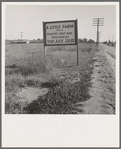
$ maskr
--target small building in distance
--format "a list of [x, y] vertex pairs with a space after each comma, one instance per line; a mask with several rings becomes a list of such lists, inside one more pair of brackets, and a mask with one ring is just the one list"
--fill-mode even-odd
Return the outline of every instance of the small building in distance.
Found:
[[36, 41], [35, 39], [33, 40], [26, 40], [28, 39], [23, 40], [17, 39], [19, 40], [6, 40], [5, 43], [8, 44], [23, 44], [36, 43], [43, 43], [43, 39], [39, 39], [39, 37]]
[[12, 40], [11, 39], [10, 44], [26, 44], [27, 42], [27, 40]]

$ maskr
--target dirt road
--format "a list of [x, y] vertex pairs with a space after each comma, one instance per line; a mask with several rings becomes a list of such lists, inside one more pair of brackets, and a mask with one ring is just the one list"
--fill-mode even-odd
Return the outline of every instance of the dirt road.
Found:
[[90, 89], [90, 93], [91, 97], [88, 101], [83, 101], [85, 102], [81, 103], [81, 110], [83, 107], [84, 114], [115, 114], [115, 76], [115, 72], [116, 56], [116, 51], [115, 47], [110, 47], [106, 45], [99, 45], [99, 52], [97, 52], [96, 57], [93, 58], [94, 64], [93, 68], [94, 66], [92, 77], [92, 82], [91, 80], [92, 86]]

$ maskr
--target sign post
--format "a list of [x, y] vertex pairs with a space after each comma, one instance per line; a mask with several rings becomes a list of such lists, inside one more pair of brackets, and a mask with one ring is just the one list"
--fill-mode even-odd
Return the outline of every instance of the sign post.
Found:
[[79, 60], [78, 47], [78, 20], [76, 18], [76, 26], [77, 38], [77, 67], [79, 64]]
[[69, 20], [67, 21], [63, 21], [47, 22], [43, 22], [43, 36], [44, 40], [43, 38], [44, 45], [43, 43], [44, 47], [43, 47], [44, 49], [44, 57], [45, 55], [45, 46], [56, 46], [73, 45], [77, 45], [77, 66], [78, 64], [78, 33], [77, 24], [77, 20]]
[[45, 70], [45, 36], [44, 25], [44, 21], [43, 23], [43, 50], [44, 62], [44, 72]]

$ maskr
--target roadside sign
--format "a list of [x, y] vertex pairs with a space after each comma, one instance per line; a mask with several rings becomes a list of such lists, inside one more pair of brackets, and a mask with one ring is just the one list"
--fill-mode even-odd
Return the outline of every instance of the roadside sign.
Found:
[[45, 47], [48, 46], [56, 46], [73, 45], [77, 45], [77, 66], [78, 64], [78, 32], [77, 19], [75, 20], [71, 20], [61, 21], [47, 22], [43, 22], [43, 39], [44, 45], [43, 43], [44, 49], [44, 58], [45, 56]]
[[44, 45], [47, 46], [51, 46], [66, 45], [76, 45], [77, 43], [77, 24], [76, 20], [72, 20], [67, 21], [63, 21], [49, 22], [45, 22], [43, 23], [44, 33]]

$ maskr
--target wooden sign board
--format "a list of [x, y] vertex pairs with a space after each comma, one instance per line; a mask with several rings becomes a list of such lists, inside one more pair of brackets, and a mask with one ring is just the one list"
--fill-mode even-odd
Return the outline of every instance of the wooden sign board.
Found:
[[77, 20], [70, 20], [68, 21], [64, 21], [48, 22], [43, 22], [43, 26], [44, 42], [44, 46], [51, 46], [66, 45], [77, 45]]

